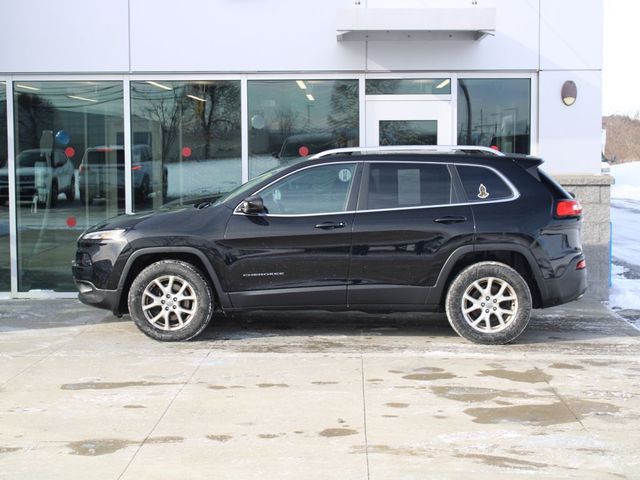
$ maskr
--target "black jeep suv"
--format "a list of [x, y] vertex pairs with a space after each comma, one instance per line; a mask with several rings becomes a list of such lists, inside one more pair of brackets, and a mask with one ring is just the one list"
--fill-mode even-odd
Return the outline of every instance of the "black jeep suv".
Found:
[[539, 168], [543, 160], [526, 156], [504, 155], [478, 147], [339, 149], [321, 153], [299, 163], [267, 172], [215, 201], [205, 201], [174, 209], [117, 217], [88, 229], [79, 239], [73, 272], [81, 300], [120, 315], [128, 311], [139, 329], [156, 340], [175, 341], [192, 339], [207, 326], [215, 309], [226, 312], [253, 309], [304, 309], [382, 311], [445, 311], [455, 332], [474, 342], [499, 345], [514, 340], [527, 326], [531, 309], [556, 305], [578, 299], [586, 289], [586, 269], [580, 238], [581, 208], [579, 202]]

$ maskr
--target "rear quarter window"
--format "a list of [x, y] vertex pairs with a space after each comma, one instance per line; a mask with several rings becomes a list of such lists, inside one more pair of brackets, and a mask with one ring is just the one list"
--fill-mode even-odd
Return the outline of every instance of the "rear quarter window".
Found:
[[468, 166], [462, 166], [458, 165], [457, 168], [468, 202], [479, 202], [508, 199], [513, 197], [514, 193], [501, 177], [492, 170], [484, 167]]

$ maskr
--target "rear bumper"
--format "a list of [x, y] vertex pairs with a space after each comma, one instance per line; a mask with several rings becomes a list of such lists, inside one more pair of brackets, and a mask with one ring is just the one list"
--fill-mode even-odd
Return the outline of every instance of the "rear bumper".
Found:
[[582, 254], [573, 259], [562, 276], [550, 279], [542, 279], [540, 287], [541, 293], [541, 308], [546, 308], [570, 302], [579, 298], [587, 291], [587, 275], [586, 268], [578, 270], [576, 268], [577, 263], [585, 258]]
[[110, 290], [98, 289], [89, 281], [76, 280], [75, 283], [79, 292], [78, 297], [81, 302], [85, 304], [99, 308], [105, 309], [110, 311], [115, 315], [119, 315], [119, 299], [120, 295], [118, 290]]

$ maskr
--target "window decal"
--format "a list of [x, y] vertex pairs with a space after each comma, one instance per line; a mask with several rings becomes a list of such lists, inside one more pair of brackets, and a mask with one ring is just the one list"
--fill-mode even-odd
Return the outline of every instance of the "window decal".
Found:
[[484, 199], [490, 196], [490, 194], [488, 193], [486, 188], [484, 184], [480, 184], [479, 189], [478, 198], [483, 199]]

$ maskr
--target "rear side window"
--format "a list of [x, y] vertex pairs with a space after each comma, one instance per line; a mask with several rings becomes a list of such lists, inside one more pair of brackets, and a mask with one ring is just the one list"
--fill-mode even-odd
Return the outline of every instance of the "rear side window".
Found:
[[468, 201], [473, 202], [477, 202], [506, 199], [510, 198], [514, 195], [512, 191], [502, 178], [493, 171], [487, 168], [471, 166], [456, 166]]
[[388, 163], [371, 163], [368, 186], [367, 209], [380, 209], [422, 206], [443, 205], [451, 203], [452, 192], [450, 175], [446, 165], [432, 164]]

